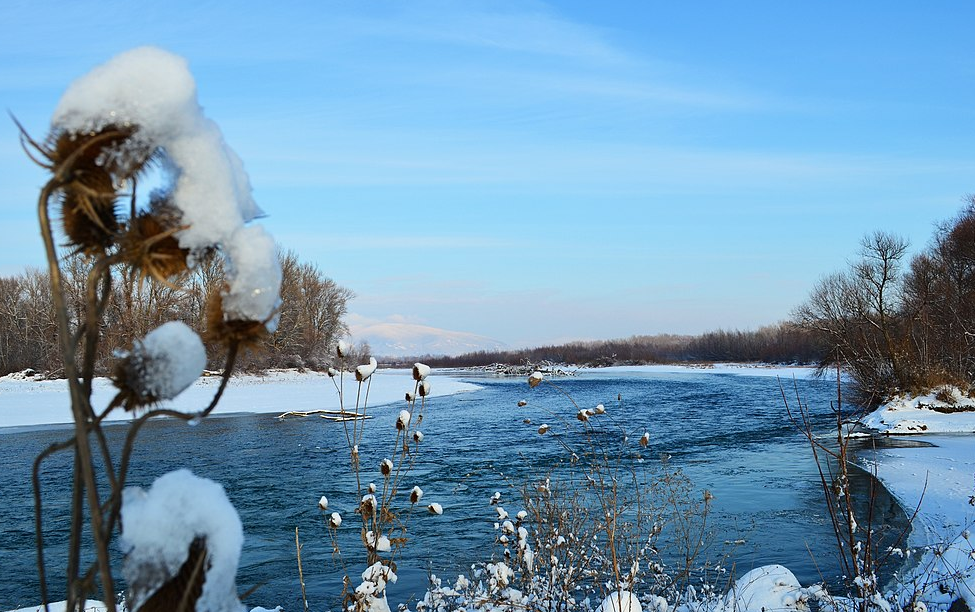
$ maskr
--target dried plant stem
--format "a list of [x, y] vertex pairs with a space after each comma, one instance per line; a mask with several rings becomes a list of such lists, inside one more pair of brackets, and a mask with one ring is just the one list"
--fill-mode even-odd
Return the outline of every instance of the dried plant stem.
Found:
[[298, 569], [299, 579], [301, 594], [305, 612], [308, 612], [309, 608], [306, 593], [305, 583], [303, 575], [303, 569], [301, 555], [301, 551], [302, 547], [299, 541], [299, 530], [296, 525], [295, 532], [295, 541]]

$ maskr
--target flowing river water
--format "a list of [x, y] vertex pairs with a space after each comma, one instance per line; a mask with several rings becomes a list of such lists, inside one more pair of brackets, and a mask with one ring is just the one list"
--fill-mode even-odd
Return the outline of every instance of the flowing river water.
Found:
[[[568, 452], [551, 433], [540, 437], [536, 427], [545, 422], [571, 447], [585, 443], [568, 394], [580, 407], [607, 406], [606, 435], [615, 436], [619, 426], [630, 435], [627, 464], [638, 474], [680, 470], [693, 483], [688, 497], [700, 500], [705, 489], [714, 496], [706, 529], [710, 545], [701, 555], [724, 567], [729, 578], [762, 564], [779, 563], [790, 568], [803, 584], [837, 580], [841, 573], [831, 524], [823, 502], [819, 476], [806, 441], [788, 418], [776, 377], [695, 372], [666, 373], [609, 371], [556, 380], [565, 394], [545, 385], [530, 390], [524, 380], [460, 374], [482, 389], [427, 401], [422, 428], [425, 436], [418, 462], [403, 481], [405, 491], [418, 484], [425, 492], [423, 503], [438, 502], [445, 508], [442, 517], [419, 513], [409, 519], [409, 542], [398, 556], [399, 582], [389, 590], [391, 604], [422, 596], [429, 572], [452, 578], [475, 562], [489, 560], [494, 552], [496, 514], [488, 502], [496, 491], [512, 517], [522, 506], [520, 488], [553, 468]], [[151, 421], [141, 433], [128, 483], [147, 487], [160, 474], [182, 467], [223, 484], [244, 525], [245, 541], [238, 578], [240, 592], [258, 586], [246, 603], [295, 610], [302, 608], [295, 552], [295, 527], [299, 528], [307, 594], [313, 609], [333, 607], [341, 590], [342, 560], [354, 577], [364, 569], [357, 534], [355, 482], [350, 476], [344, 425], [315, 418], [277, 420], [273, 415], [237, 415], [207, 419], [195, 426], [168, 420]], [[40, 600], [36, 575], [31, 463], [41, 449], [68, 436], [62, 427], [0, 432], [0, 610], [35, 604]], [[70, 456], [63, 454], [46, 461], [43, 471], [45, 542], [53, 598], [62, 598], [70, 489]], [[396, 417], [403, 404], [370, 408], [375, 417], [367, 422], [362, 457], [364, 477], [381, 483], [378, 461], [392, 453]], [[827, 380], [782, 381], [794, 405], [796, 392], [809, 407], [814, 428], [825, 435], [835, 422], [830, 406], [836, 387]], [[343, 516], [343, 560], [336, 559], [317, 502], [323, 494]], [[882, 492], [875, 502], [876, 521], [896, 530], [905, 526], [905, 514]], [[107, 426], [111, 443], [119, 444], [128, 427], [122, 424]], [[860, 473], [854, 484], [863, 492], [870, 485], [870, 475]], [[644, 431], [651, 435], [646, 450], [636, 443]]]

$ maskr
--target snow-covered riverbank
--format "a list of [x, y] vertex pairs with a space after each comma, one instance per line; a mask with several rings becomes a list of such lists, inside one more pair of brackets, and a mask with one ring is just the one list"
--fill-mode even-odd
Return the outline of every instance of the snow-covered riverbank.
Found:
[[[908, 446], [888, 446], [859, 453], [858, 462], [863, 468], [875, 474], [909, 516], [918, 510], [906, 546], [916, 551], [914, 560], [900, 577], [903, 601], [913, 591], [920, 591], [920, 600], [946, 606], [959, 597], [963, 598], [971, 609], [975, 609], [975, 509], [975, 411], [948, 411], [933, 395], [895, 399], [864, 418], [861, 423], [886, 435], [911, 434], [903, 438], [922, 443]], [[956, 407], [972, 406], [970, 398], [955, 398]]]
[[[289, 411], [332, 410], [340, 408], [339, 396], [333, 381], [338, 382], [339, 378], [332, 379], [322, 373], [309, 371], [277, 370], [261, 375], [241, 375], [233, 377], [214, 413], [283, 413]], [[37, 380], [16, 375], [0, 377], [0, 428], [71, 423], [72, 419], [66, 380]], [[414, 383], [410, 371], [405, 369], [384, 370], [380, 369], [371, 377], [368, 387], [368, 402], [371, 407], [403, 400], [407, 391], [413, 391]], [[174, 400], [165, 403], [160, 406], [186, 412], [199, 411], [208, 405], [219, 385], [219, 377], [202, 377]], [[431, 379], [431, 396], [440, 396], [476, 390], [477, 386], [449, 376], [434, 375]], [[110, 402], [117, 390], [108, 379], [98, 378], [93, 383], [93, 403], [97, 410]], [[345, 374], [344, 381], [345, 408], [349, 409], [355, 406], [358, 386], [353, 375]], [[118, 410], [109, 415], [109, 420], [127, 420], [132, 415]]]

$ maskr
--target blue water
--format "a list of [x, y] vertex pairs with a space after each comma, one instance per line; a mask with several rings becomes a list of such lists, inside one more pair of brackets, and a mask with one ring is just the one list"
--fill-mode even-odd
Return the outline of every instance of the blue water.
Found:
[[[806, 443], [787, 418], [776, 378], [699, 373], [661, 374], [597, 373], [558, 381], [560, 386], [583, 408], [604, 404], [615, 422], [632, 434], [629, 448], [641, 456], [630, 464], [638, 472], [680, 468], [692, 481], [697, 496], [706, 488], [714, 495], [709, 556], [738, 575], [757, 565], [780, 563], [790, 568], [805, 585], [840, 575], [818, 476]], [[241, 415], [208, 419], [195, 426], [163, 419], [145, 426], [131, 468], [129, 483], [146, 487], [161, 474], [182, 466], [222, 484], [242, 518], [246, 539], [237, 583], [241, 592], [258, 585], [246, 604], [301, 609], [294, 544], [295, 526], [301, 531], [306, 591], [314, 609], [333, 607], [341, 590], [340, 574], [317, 502], [321, 495], [329, 496], [330, 509], [342, 512], [345, 559], [356, 572], [363, 570], [356, 539], [355, 488], [347, 469], [348, 456], [343, 425], [312, 418], [280, 421], [270, 415]], [[469, 379], [484, 387], [479, 391], [429, 400], [422, 428], [426, 435], [419, 460], [401, 490], [418, 485], [425, 491], [423, 503], [440, 502], [445, 509], [442, 517], [419, 513], [409, 520], [410, 542], [398, 558], [400, 580], [390, 591], [391, 603], [421, 594], [429, 571], [450, 577], [493, 554], [495, 514], [489, 504], [491, 494], [499, 490], [511, 515], [521, 508], [519, 488], [567, 456], [551, 435], [539, 437], [535, 428], [544, 421], [560, 432], [560, 419], [575, 425], [563, 439], [574, 445], [583, 441], [567, 397], [544, 385], [531, 391], [523, 379], [481, 378]], [[39, 602], [35, 563], [30, 466], [38, 451], [68, 436], [64, 429], [39, 428], [0, 433], [0, 568], [0, 610]], [[46, 545], [52, 597], [63, 598], [64, 551], [67, 534], [70, 457], [64, 453], [48, 461], [43, 472]], [[391, 454], [395, 419], [402, 405], [374, 408], [362, 448], [365, 476], [380, 482], [378, 460]], [[829, 406], [835, 390], [832, 382], [802, 380], [797, 383], [800, 396], [810, 405], [816, 427], [826, 431], [832, 419]], [[904, 520], [896, 506], [885, 498], [879, 502], [883, 521], [894, 524]], [[119, 444], [128, 428], [123, 424], [107, 427], [112, 444]], [[644, 431], [650, 432], [650, 447], [641, 451], [635, 442]]]

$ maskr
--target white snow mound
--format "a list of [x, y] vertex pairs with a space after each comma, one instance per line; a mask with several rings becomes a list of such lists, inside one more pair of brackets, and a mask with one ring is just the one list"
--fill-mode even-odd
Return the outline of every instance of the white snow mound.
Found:
[[724, 598], [724, 612], [764, 612], [772, 610], [788, 610], [805, 609], [805, 602], [808, 596], [792, 572], [781, 565], [774, 564], [759, 567], [748, 572], [738, 579]]
[[121, 545], [126, 554], [123, 570], [128, 585], [140, 584], [140, 589], [130, 594], [132, 607], [137, 608], [160, 586], [177, 573], [186, 559], [190, 545], [197, 537], [204, 537], [208, 554], [208, 568], [202, 594], [197, 603], [197, 609], [213, 612], [240, 612], [241, 606], [237, 598], [235, 578], [243, 542], [243, 532], [240, 519], [221, 485], [210, 480], [197, 477], [187, 470], [181, 469], [163, 475], [146, 491], [138, 487], [129, 487], [123, 492]]

